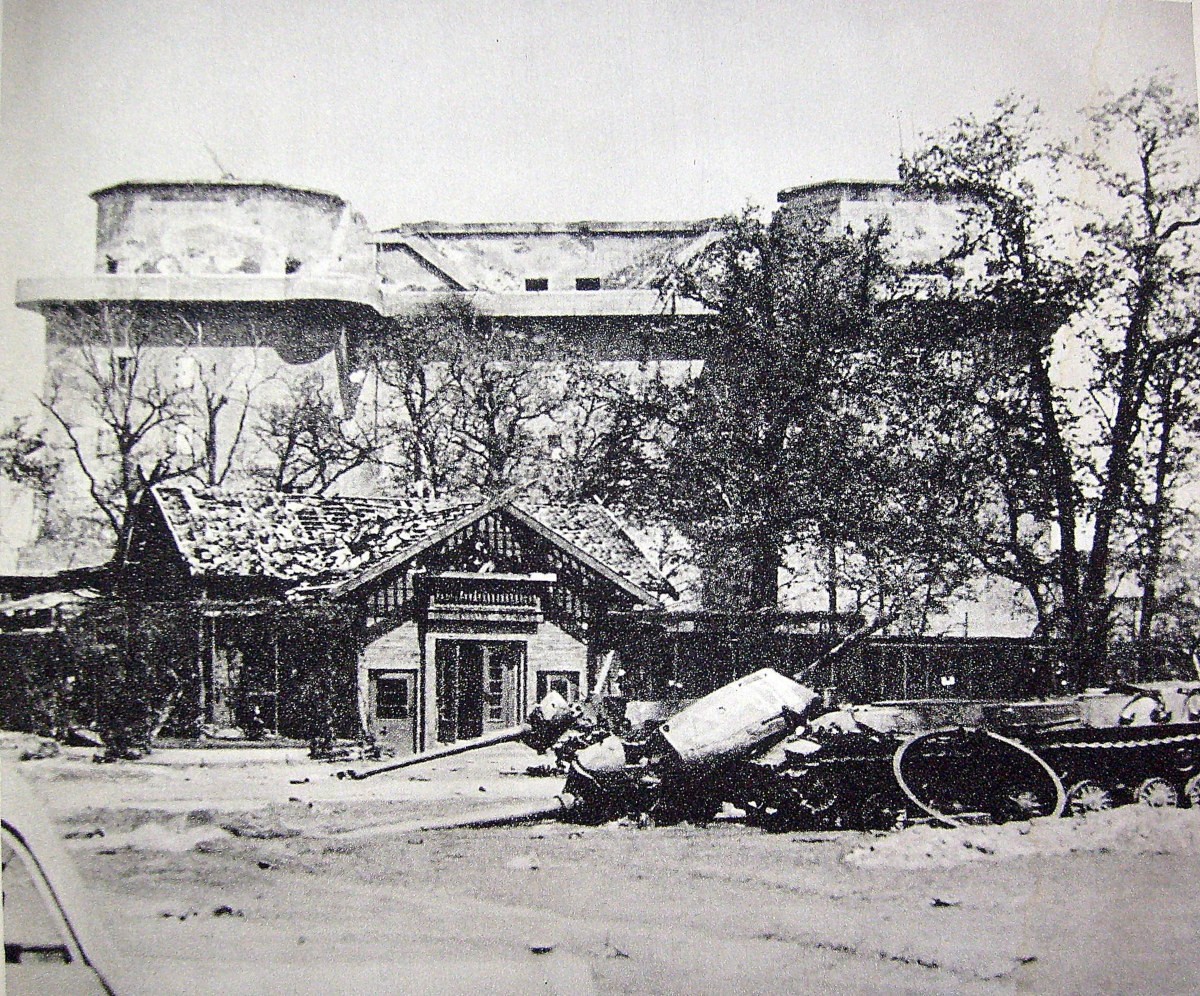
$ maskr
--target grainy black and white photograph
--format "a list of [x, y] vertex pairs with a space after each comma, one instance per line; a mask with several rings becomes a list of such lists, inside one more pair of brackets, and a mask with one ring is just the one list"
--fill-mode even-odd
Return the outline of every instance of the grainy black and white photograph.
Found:
[[5, 992], [31, 994], [1162, 994], [1200, 992], [1200, 421], [1200, 154], [1192, 6], [1171, 0], [5, 0], [0, 43], [0, 794]]

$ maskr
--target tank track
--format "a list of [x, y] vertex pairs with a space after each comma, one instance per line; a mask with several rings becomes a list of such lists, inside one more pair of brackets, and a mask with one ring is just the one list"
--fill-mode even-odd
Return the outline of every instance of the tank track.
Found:
[[[891, 762], [904, 737], [850, 733], [833, 738], [805, 758], [744, 763], [730, 780], [730, 794], [751, 823], [774, 831], [849, 829], [886, 830], [910, 821], [930, 818], [900, 787]], [[1078, 814], [1134, 803], [1156, 806], [1187, 806], [1200, 809], [1200, 723], [1102, 728], [1080, 727], [1035, 733], [1006, 730], [1004, 734], [1039, 757], [1060, 778], [1066, 797], [1065, 814]], [[1047, 800], [1026, 795], [1015, 777], [970, 811], [948, 805], [945, 810], [964, 822], [996, 822], [1049, 814]], [[975, 777], [994, 781], [1002, 776], [996, 772], [977, 772]], [[971, 794], [964, 780], [963, 800]]]
[[1069, 812], [1087, 812], [1135, 802], [1157, 806], [1185, 805], [1200, 809], [1200, 725], [1190, 724], [1104, 728], [1081, 728], [1022, 736], [1023, 741], [1055, 768], [1067, 789]]
[[890, 763], [899, 742], [889, 737], [851, 735], [839, 737], [823, 746], [819, 754], [798, 763], [789, 760], [779, 764], [748, 762], [731, 774], [733, 803], [746, 812], [748, 822], [773, 831], [832, 829], [890, 829], [903, 820], [910, 805], [895, 780]]

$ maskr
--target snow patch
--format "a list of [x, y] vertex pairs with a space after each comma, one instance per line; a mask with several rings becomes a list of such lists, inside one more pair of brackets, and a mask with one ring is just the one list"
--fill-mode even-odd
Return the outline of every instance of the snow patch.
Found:
[[1133, 805], [1070, 819], [1048, 817], [1027, 822], [962, 829], [940, 829], [924, 825], [911, 827], [850, 851], [843, 860], [852, 865], [865, 868], [929, 869], [951, 867], [977, 861], [997, 861], [1034, 855], [1043, 856], [1068, 853], [1117, 851], [1123, 854], [1193, 854], [1200, 850], [1200, 810], [1158, 809]]

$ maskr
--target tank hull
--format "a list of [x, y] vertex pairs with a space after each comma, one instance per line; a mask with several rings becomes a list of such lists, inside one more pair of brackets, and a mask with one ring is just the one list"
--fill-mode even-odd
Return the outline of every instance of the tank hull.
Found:
[[[1020, 819], [1057, 812], [1073, 814], [1125, 804], [1200, 806], [1200, 683], [1162, 683], [1094, 691], [1072, 698], [1023, 702], [924, 700], [852, 707], [821, 717], [781, 749], [741, 766], [735, 786], [736, 800], [750, 820], [775, 829], [822, 828], [884, 829], [906, 820], [934, 818], [946, 823]], [[924, 738], [930, 746], [920, 768], [905, 778], [901, 761], [906, 743]], [[1052, 792], [1046, 771], [1061, 785]], [[933, 737], [941, 726], [941, 743]]]

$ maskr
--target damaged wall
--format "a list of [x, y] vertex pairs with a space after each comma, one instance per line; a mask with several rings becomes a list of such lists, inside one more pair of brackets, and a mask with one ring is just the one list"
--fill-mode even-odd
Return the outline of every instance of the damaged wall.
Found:
[[[390, 231], [379, 237], [379, 268], [383, 282], [405, 290], [444, 290], [455, 286], [497, 292], [578, 291], [577, 280], [597, 279], [596, 289], [653, 288], [672, 267], [712, 241], [709, 222], [690, 223], [580, 223], [569, 225], [473, 225], [456, 227], [431, 224]], [[527, 288], [526, 280], [547, 281]]]
[[374, 267], [365, 219], [338, 195], [268, 183], [225, 182], [123, 183], [93, 193], [98, 209], [95, 271], [99, 274], [275, 275], [324, 274], [368, 275]]

